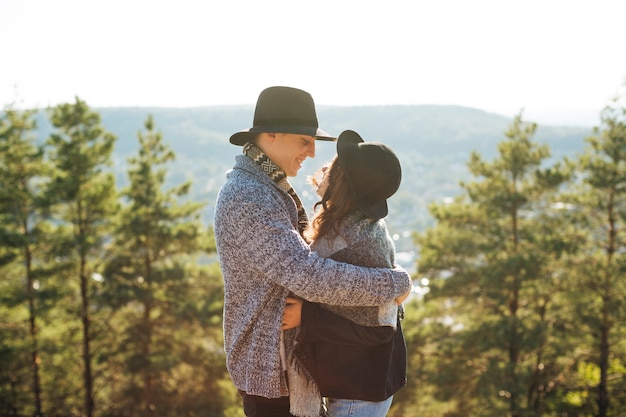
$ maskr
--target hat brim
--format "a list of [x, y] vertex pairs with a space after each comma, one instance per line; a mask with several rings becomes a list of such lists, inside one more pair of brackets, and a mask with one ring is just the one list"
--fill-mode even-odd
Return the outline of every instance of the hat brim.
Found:
[[281, 133], [296, 134], [310, 136], [314, 136], [316, 140], [329, 141], [336, 141], [337, 139], [321, 129], [309, 127], [291, 126], [272, 126], [268, 127], [256, 127], [237, 132], [230, 137], [230, 143], [235, 145], [242, 146], [253, 139], [258, 133]]
[[388, 214], [388, 205], [386, 199], [379, 202], [372, 204], [368, 204], [361, 202], [358, 203], [359, 208], [368, 218], [376, 220], [386, 217]]
[[358, 133], [354, 131], [350, 130], [346, 130], [341, 133], [337, 139], [337, 154], [340, 161], [344, 166], [350, 163], [347, 160], [348, 156], [353, 149], [357, 147], [359, 143], [363, 143], [364, 141]]

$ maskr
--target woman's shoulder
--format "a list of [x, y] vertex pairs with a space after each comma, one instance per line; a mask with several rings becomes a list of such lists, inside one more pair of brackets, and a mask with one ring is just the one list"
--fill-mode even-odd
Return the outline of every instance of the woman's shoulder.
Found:
[[357, 210], [345, 217], [342, 221], [339, 229], [340, 233], [349, 244], [353, 244], [364, 239], [372, 239], [385, 238], [387, 234], [387, 228], [384, 219], [374, 220], [368, 217], [360, 211]]

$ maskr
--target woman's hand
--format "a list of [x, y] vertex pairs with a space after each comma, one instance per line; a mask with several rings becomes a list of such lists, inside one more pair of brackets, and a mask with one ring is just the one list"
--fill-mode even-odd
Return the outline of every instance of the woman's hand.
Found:
[[410, 294], [412, 290], [412, 286], [406, 293], [396, 298], [395, 300], [397, 304], [397, 305], [401, 305], [408, 297]]
[[301, 324], [301, 317], [303, 300], [293, 297], [287, 297], [284, 310], [281, 329], [285, 330], [297, 327]]

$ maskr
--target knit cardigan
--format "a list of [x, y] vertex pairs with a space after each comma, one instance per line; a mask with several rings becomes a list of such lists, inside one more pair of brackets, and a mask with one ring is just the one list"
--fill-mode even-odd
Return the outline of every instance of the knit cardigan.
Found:
[[[238, 389], [252, 395], [274, 398], [288, 395], [288, 389], [280, 358], [281, 324], [286, 297], [291, 293], [310, 301], [338, 305], [356, 305], [369, 306], [385, 304], [408, 291], [411, 284], [410, 276], [402, 269], [368, 269], [323, 258], [312, 252], [297, 230], [297, 210], [294, 200], [274, 183], [266, 173], [248, 157], [239, 154], [236, 159], [234, 168], [227, 173], [227, 180], [218, 195], [215, 210], [214, 227], [218, 256], [224, 279], [224, 293], [223, 330], [227, 369], [233, 382]], [[285, 332], [285, 340], [293, 340], [295, 330]]]

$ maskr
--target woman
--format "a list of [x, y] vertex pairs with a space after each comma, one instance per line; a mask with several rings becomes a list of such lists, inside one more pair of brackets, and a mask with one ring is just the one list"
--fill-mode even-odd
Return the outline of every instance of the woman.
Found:
[[[292, 354], [288, 373], [292, 414], [300, 416], [314, 415], [320, 397], [325, 397], [329, 416], [334, 417], [384, 417], [389, 410], [394, 393], [406, 384], [406, 349], [399, 318], [403, 310], [395, 302], [376, 307], [351, 307], [310, 303], [305, 301], [302, 307], [302, 322]], [[347, 130], [338, 137], [337, 155], [330, 165], [319, 170], [320, 178], [312, 181], [322, 199], [316, 205], [316, 212], [305, 234], [312, 242], [311, 249], [324, 257], [366, 267], [393, 267], [395, 262], [395, 249], [383, 219], [388, 213], [387, 199], [397, 191], [401, 178], [401, 168], [398, 159], [392, 150], [384, 144], [364, 141], [355, 131]], [[349, 319], [355, 324], [349, 329], [335, 315]]]

